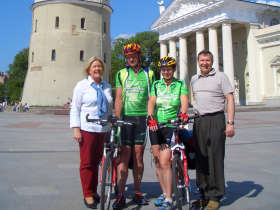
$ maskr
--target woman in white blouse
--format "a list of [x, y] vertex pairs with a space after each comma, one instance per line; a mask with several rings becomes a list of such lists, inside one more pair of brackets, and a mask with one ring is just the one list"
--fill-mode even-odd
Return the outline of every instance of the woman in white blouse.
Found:
[[78, 82], [74, 89], [72, 104], [70, 114], [70, 127], [73, 128], [74, 134], [74, 139], [79, 143], [80, 151], [80, 175], [85, 205], [89, 208], [96, 209], [100, 198], [97, 193], [98, 177], [98, 165], [102, 157], [105, 137], [109, 130], [109, 126], [103, 126], [93, 123], [88, 123], [86, 120], [86, 115], [89, 114], [91, 118], [100, 119], [98, 118], [106, 119], [112, 112], [112, 91], [110, 86], [111, 85], [101, 79], [104, 71], [104, 62], [99, 58], [94, 57], [89, 59], [88, 63], [84, 70], [87, 78]]

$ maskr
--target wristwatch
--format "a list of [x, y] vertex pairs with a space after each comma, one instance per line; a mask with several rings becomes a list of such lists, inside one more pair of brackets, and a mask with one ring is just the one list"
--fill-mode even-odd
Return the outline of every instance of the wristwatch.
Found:
[[234, 125], [234, 121], [232, 121], [228, 120], [227, 123], [227, 124], [232, 125]]

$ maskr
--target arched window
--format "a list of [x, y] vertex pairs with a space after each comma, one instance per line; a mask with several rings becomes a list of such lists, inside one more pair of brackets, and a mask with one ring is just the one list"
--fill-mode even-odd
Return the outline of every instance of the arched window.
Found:
[[57, 16], [55, 20], [55, 28], [58, 29], [59, 27], [59, 17]]
[[31, 58], [31, 62], [34, 62], [34, 52], [32, 52]]
[[84, 51], [82, 49], [80, 52], [80, 61], [84, 61]]
[[56, 50], [54, 49], [52, 49], [51, 56], [51, 60], [54, 61], [56, 60]]
[[81, 29], [85, 29], [85, 18], [81, 18]]
[[278, 25], [279, 24], [279, 20], [277, 18], [273, 18], [271, 21], [270, 26]]

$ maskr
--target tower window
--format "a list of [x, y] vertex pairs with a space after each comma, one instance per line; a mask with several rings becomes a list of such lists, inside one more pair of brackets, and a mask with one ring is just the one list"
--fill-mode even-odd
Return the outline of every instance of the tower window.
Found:
[[105, 35], [107, 32], [106, 23], [105, 21], [103, 24], [103, 31]]
[[37, 26], [38, 20], [36, 18], [35, 23], [34, 32], [37, 32]]
[[80, 61], [84, 61], [84, 51], [82, 49], [80, 52]]
[[104, 58], [103, 59], [105, 64], [106, 62], [106, 56], [107, 58], [106, 53], [104, 53]]
[[85, 29], [85, 18], [81, 18], [81, 29]]
[[52, 49], [51, 56], [51, 60], [54, 61], [56, 60], [56, 50], [54, 49]]
[[59, 17], [57, 16], [55, 20], [55, 28], [58, 29], [59, 27]]
[[34, 62], [34, 52], [32, 52], [31, 57], [31, 62]]

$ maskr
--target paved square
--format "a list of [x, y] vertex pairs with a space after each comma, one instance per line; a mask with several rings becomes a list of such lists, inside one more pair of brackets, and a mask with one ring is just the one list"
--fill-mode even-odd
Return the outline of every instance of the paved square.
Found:
[[[27, 113], [0, 113], [0, 209], [7, 210], [68, 210], [87, 209], [82, 202], [82, 195], [79, 176], [79, 154], [77, 145], [72, 137], [72, 131], [69, 127], [69, 121], [68, 116], [42, 115]], [[236, 117], [236, 136], [231, 139], [227, 139], [225, 168], [226, 174], [226, 194], [223, 200], [221, 209], [227, 210], [236, 209], [244, 210], [255, 209], [279, 209], [280, 187], [279, 177], [280, 173], [279, 161], [280, 143], [280, 112], [273, 111], [265, 112], [237, 112]], [[127, 209], [155, 209], [152, 203], [161, 191], [155, 176], [154, 167], [151, 163], [151, 156], [148, 143], [145, 153], [145, 171], [142, 188], [151, 204], [141, 208], [133, 204], [129, 195], [127, 200], [128, 204]], [[194, 189], [192, 195], [194, 199], [198, 196], [195, 187], [195, 172], [191, 170], [192, 185]], [[128, 191], [132, 192], [133, 188], [132, 180], [130, 171], [128, 183]]]

